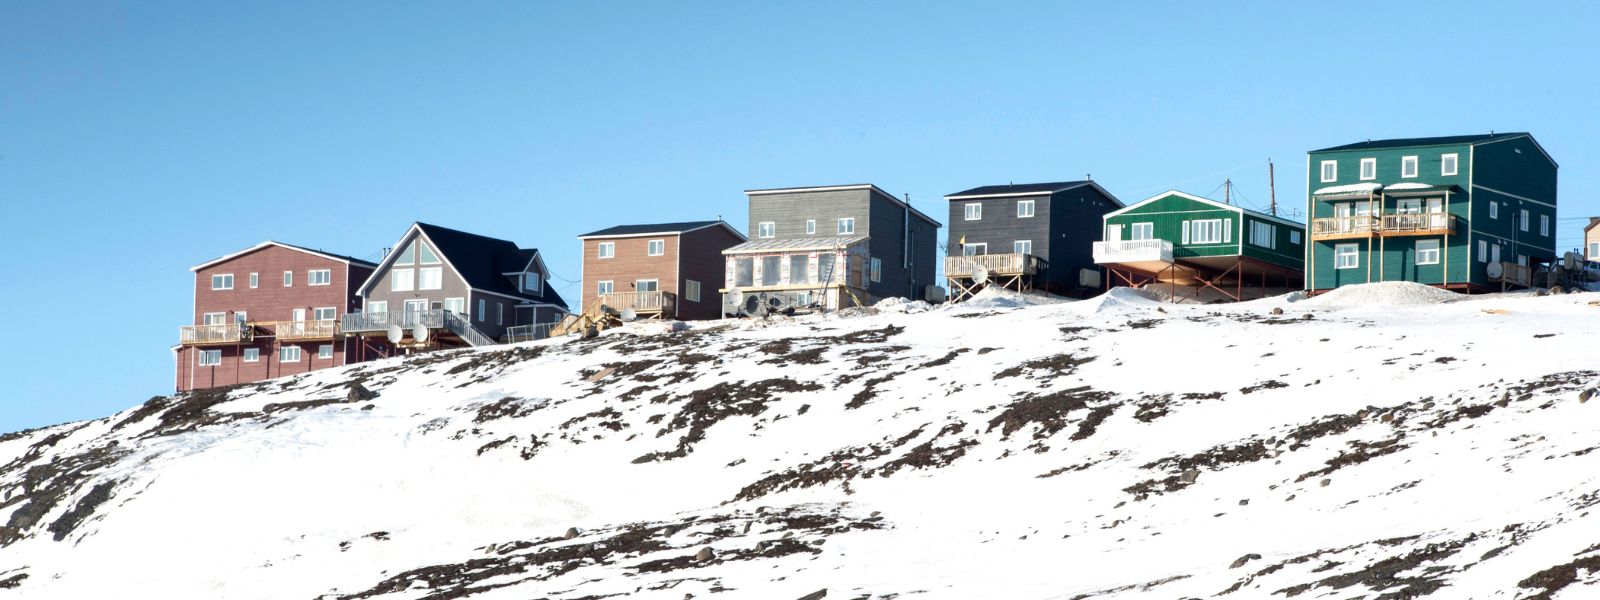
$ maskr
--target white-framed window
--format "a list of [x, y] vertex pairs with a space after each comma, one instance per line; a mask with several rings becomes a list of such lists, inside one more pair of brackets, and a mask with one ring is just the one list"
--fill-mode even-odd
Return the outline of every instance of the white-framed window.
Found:
[[479, 323], [486, 321], [487, 307], [486, 299], [480, 298], [477, 304], [477, 315]]
[[1484, 263], [1488, 262], [1488, 256], [1489, 252], [1488, 248], [1488, 244], [1486, 240], [1478, 240], [1478, 260], [1480, 263]]
[[313, 309], [313, 319], [319, 321], [325, 321], [337, 319], [336, 318], [337, 307], [317, 307]]
[[1529, 266], [1528, 256], [1519, 254], [1517, 258], [1517, 264], [1524, 267]]
[[226, 312], [210, 312], [202, 314], [202, 325], [222, 325], [228, 322]]
[[388, 312], [387, 301], [370, 301], [366, 303], [366, 312], [370, 314], [384, 314]]
[[1036, 200], [1019, 200], [1017, 204], [1017, 218], [1030, 218], [1034, 217], [1036, 208], [1035, 204]]
[[1489, 213], [1491, 219], [1498, 219], [1499, 211], [1499, 203], [1496, 201], [1489, 201]]
[[1224, 242], [1224, 228], [1222, 219], [1192, 220], [1191, 225], [1190, 243], [1197, 244], [1215, 244]]
[[399, 292], [404, 291], [412, 291], [415, 287], [415, 271], [412, 269], [399, 269], [391, 271], [391, 291]]
[[597, 252], [599, 259], [609, 259], [615, 257], [615, 242], [599, 242]]
[[881, 259], [877, 257], [873, 257], [870, 261], [870, 278], [872, 282], [881, 282], [882, 270], [882, 264]]
[[417, 270], [418, 274], [417, 289], [422, 290], [435, 290], [442, 289], [442, 267], [425, 267]]
[[1502, 246], [1497, 243], [1490, 246], [1490, 262], [1501, 262], [1501, 254]]
[[442, 262], [432, 249], [426, 243], [417, 243], [418, 255], [418, 264], [423, 265], [428, 265], [439, 264]]
[[1276, 226], [1272, 224], [1258, 221], [1251, 221], [1250, 242], [1251, 244], [1270, 249], [1276, 249]]
[[1440, 260], [1440, 240], [1419, 240], [1416, 244], [1416, 265], [1432, 265], [1439, 264]]
[[233, 289], [234, 283], [234, 276], [231, 274], [215, 274], [211, 276], [211, 290], [229, 290]]
[[255, 272], [249, 273], [249, 288], [254, 289], [258, 288], [259, 284], [259, 274]]
[[294, 276], [293, 271], [283, 271], [283, 287], [293, 287]]
[[598, 281], [596, 291], [597, 296], [601, 296], [614, 293], [614, 282], [610, 280]]
[[647, 256], [663, 256], [665, 244], [664, 240], [656, 239], [658, 240], [649, 240], [647, 243]]
[[1458, 174], [1458, 154], [1452, 153], [1447, 154], [1443, 154], [1441, 158], [1441, 176], [1454, 176]]
[[1417, 177], [1419, 172], [1418, 165], [1418, 156], [1404, 156], [1401, 160], [1401, 178], [1413, 178]]
[[1361, 158], [1359, 164], [1359, 176], [1360, 180], [1371, 180], [1376, 179], [1377, 158]]
[[639, 292], [655, 292], [659, 291], [659, 280], [655, 279], [639, 279], [634, 282], [635, 290]]
[[501, 302], [497, 302], [496, 307], [497, 307], [496, 316], [496, 325], [503, 325], [504, 319], [504, 311], [505, 305]]
[[300, 362], [302, 353], [300, 346], [287, 346], [279, 348], [279, 363], [296, 363]]
[[246, 363], [254, 363], [259, 362], [260, 354], [259, 348], [251, 347], [243, 350], [242, 360]]
[[1297, 245], [1301, 244], [1301, 235], [1300, 231], [1296, 230], [1291, 230], [1289, 233], [1289, 237], [1291, 244]]
[[1540, 217], [1540, 236], [1550, 236], [1550, 216], [1541, 214]]
[[542, 277], [539, 273], [529, 272], [525, 272], [522, 277], [522, 287], [523, 291], [538, 294], [542, 294], [543, 281]]
[[466, 302], [464, 297], [450, 297], [444, 299], [443, 306], [445, 310], [458, 315], [464, 315], [466, 310]]
[[775, 222], [760, 222], [758, 225], [758, 238], [775, 238]]
[[838, 219], [838, 234], [843, 235], [847, 235], [854, 234], [855, 230], [855, 219], [852, 217]]
[[416, 248], [417, 244], [415, 239], [403, 249], [399, 257], [393, 264], [396, 265], [413, 265], [416, 261]]
[[685, 280], [685, 286], [684, 295], [687, 300], [693, 302], [700, 302], [701, 298], [701, 287], [700, 282], [693, 280]]
[[331, 270], [327, 269], [318, 269], [314, 270], [308, 270], [307, 285], [312, 286], [325, 286], [331, 284]]
[[323, 344], [318, 346], [318, 359], [332, 359], [334, 355], [334, 346], [331, 344]]
[[816, 232], [816, 222], [813, 218], [813, 220], [806, 220], [806, 235], [814, 235]]
[[1013, 244], [1013, 253], [1018, 254], [1029, 255], [1033, 253], [1032, 240], [1016, 240]]
[[1154, 239], [1153, 232], [1153, 223], [1134, 223], [1130, 225], [1130, 240], [1149, 240]]
[[982, 216], [982, 203], [966, 203], [964, 206], [964, 220], [971, 221], [981, 220]]
[[1588, 254], [1587, 258], [1592, 261], [1595, 260], [1600, 260], [1600, 241], [1595, 242], [1590, 242], [1588, 246]]
[[967, 243], [962, 246], [963, 256], [978, 256], [987, 255], [987, 243]]
[[1337, 244], [1335, 247], [1335, 269], [1353, 269], [1359, 267], [1359, 253], [1357, 244]]
[[247, 311], [235, 311], [234, 316], [234, 322], [242, 325], [248, 322], [248, 315]]
[[1525, 232], [1529, 231], [1530, 214], [1528, 209], [1521, 209], [1519, 213], [1519, 225], [1520, 231]]
[[1320, 181], [1324, 183], [1335, 182], [1337, 179], [1337, 161], [1333, 160], [1325, 160], [1320, 162]]
[[200, 350], [198, 354], [198, 366], [216, 366], [221, 364], [221, 349], [214, 349], [212, 350]]

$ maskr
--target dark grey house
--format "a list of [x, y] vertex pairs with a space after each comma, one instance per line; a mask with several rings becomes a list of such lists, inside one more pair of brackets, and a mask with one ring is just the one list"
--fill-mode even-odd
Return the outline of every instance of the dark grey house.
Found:
[[725, 250], [726, 278], [723, 293], [725, 314], [746, 313], [763, 302], [766, 308], [813, 306], [832, 309], [868, 304], [887, 297], [926, 298], [930, 287], [936, 286], [937, 231], [941, 224], [873, 184], [746, 190], [749, 203], [749, 241]]
[[1100, 272], [1092, 257], [1092, 243], [1100, 240], [1102, 215], [1123, 207], [1121, 202], [1093, 181], [1058, 182], [983, 186], [948, 195], [950, 227], [944, 273], [953, 299], [958, 301], [991, 284], [1022, 291], [1038, 288], [1052, 293], [1070, 295], [1098, 285], [1083, 285], [1082, 271]]

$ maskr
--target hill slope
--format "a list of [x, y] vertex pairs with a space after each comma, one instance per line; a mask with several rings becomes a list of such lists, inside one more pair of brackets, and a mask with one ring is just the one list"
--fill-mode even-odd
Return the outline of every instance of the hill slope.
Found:
[[1162, 306], [1123, 289], [1084, 303], [1036, 305], [996, 296], [948, 310], [896, 303], [855, 316], [707, 325], [688, 330], [645, 324], [596, 339], [434, 354], [372, 363], [233, 389], [159, 399], [113, 417], [0, 436], [0, 593], [32, 598], [767, 598], [1149, 598], [1580, 598], [1600, 593], [1600, 401], [1586, 401], [1600, 382], [1600, 309], [1593, 294], [1483, 298], [1444, 303], [1425, 290], [1391, 284], [1293, 302], [1275, 299], [1228, 306]]

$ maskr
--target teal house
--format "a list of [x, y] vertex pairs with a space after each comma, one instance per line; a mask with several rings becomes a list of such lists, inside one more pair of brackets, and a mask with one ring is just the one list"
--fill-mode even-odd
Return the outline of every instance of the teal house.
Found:
[[1302, 224], [1268, 214], [1177, 191], [1167, 191], [1103, 216], [1103, 241], [1095, 243], [1093, 251], [1095, 262], [1108, 270], [1107, 286], [1152, 287], [1169, 293], [1172, 300], [1238, 300], [1301, 288], [1306, 229]]
[[1527, 132], [1368, 141], [1310, 151], [1307, 166], [1307, 213], [1310, 217], [1310, 241], [1306, 257], [1305, 288], [1314, 293], [1352, 284], [1385, 281], [1411, 281], [1469, 293], [1532, 286], [1536, 272], [1556, 259], [1555, 236], [1557, 163]]

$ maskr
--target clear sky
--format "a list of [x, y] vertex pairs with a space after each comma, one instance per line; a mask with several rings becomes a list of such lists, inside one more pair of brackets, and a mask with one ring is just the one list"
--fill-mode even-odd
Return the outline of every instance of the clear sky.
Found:
[[942, 195], [983, 184], [1076, 179], [1088, 174], [1128, 203], [1169, 188], [1220, 197], [1219, 184], [1231, 177], [1245, 206], [1267, 203], [1267, 158], [1277, 162], [1279, 203], [1304, 207], [1306, 150], [1370, 139], [1529, 130], [1560, 163], [1560, 243], [1576, 247], [1580, 217], [1600, 213], [1596, 108], [1600, 92], [1598, 11], [1588, 2], [1099, 3], [779, 2], [704, 3], [46, 2], [0, 2], [0, 231], [9, 259], [1, 262], [0, 431], [102, 416], [171, 390], [177, 327], [192, 322], [192, 265], [270, 239], [372, 257], [417, 219], [541, 247], [557, 277], [578, 279], [579, 233], [620, 223], [725, 218], [744, 229], [747, 188], [873, 182], [943, 219]]

